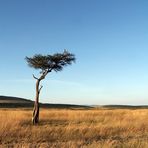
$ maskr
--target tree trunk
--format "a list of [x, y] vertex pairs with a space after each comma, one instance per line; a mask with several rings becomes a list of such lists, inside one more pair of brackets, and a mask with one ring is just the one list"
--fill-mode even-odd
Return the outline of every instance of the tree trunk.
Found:
[[40, 92], [39, 87], [40, 81], [41, 80], [37, 79], [36, 86], [36, 96], [34, 104], [33, 114], [32, 121], [34, 125], [39, 123], [39, 94]]
[[36, 96], [34, 104], [33, 114], [32, 119], [33, 124], [35, 125], [39, 123], [39, 95], [41, 90], [43, 86], [40, 86], [40, 81], [44, 79], [47, 74], [48, 74], [49, 70], [46, 71], [45, 70], [39, 78], [38, 78], [33, 75], [33, 77], [37, 80], [36, 83]]

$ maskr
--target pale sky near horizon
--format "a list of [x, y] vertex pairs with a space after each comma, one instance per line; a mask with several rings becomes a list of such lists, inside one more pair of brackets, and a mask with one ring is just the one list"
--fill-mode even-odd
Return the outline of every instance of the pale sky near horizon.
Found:
[[148, 0], [61, 0], [0, 0], [0, 65], [1, 69], [0, 76], [0, 95], [16, 96], [30, 99], [34, 99], [35, 93], [35, 81], [32, 77], [32, 74], [38, 75], [39, 71], [29, 68], [24, 59], [27, 56], [32, 56], [39, 53], [44, 54], [52, 54], [56, 52], [61, 52], [65, 49], [75, 54], [77, 59], [75, 64], [64, 68], [62, 72], [54, 73], [56, 72], [50, 73], [42, 83], [43, 87], [40, 98], [40, 102], [57, 103], [82, 104], [96, 105], [105, 104], [118, 104], [141, 105], [148, 105]]

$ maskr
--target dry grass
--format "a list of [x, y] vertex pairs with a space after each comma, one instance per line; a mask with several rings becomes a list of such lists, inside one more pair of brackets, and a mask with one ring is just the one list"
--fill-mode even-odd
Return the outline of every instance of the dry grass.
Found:
[[148, 110], [146, 109], [132, 110], [124, 109], [108, 110], [104, 109], [82, 110], [68, 110], [64, 109], [60, 110], [56, 109], [42, 109], [40, 116], [40, 123], [37, 127], [32, 125], [31, 120], [32, 111], [28, 110], [0, 109], [0, 147], [5, 148], [5, 147], [28, 148], [40, 147], [43, 148], [53, 148], [51, 147], [60, 148], [80, 148], [78, 147], [87, 148], [142, 148], [148, 148]]

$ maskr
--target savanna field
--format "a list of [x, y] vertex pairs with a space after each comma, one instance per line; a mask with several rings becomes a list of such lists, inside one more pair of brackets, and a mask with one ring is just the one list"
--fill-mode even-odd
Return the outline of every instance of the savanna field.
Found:
[[28, 109], [0, 109], [0, 148], [63, 148], [124, 148], [148, 148], [148, 109], [107, 109], [99, 108], [97, 109], [41, 109], [40, 116], [40, 122], [38, 126], [33, 126], [31, 120], [32, 114], [32, 110]]

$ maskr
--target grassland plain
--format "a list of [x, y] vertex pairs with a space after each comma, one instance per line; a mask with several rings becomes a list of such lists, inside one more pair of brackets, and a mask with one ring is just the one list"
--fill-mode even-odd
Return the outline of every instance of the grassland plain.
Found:
[[148, 148], [148, 109], [111, 109], [99, 108], [97, 109], [92, 109], [88, 110], [84, 109], [41, 109], [40, 116], [40, 122], [38, 126], [33, 126], [31, 122], [32, 111], [29, 109], [0, 109], [0, 148], [35, 148], [83, 148]]

